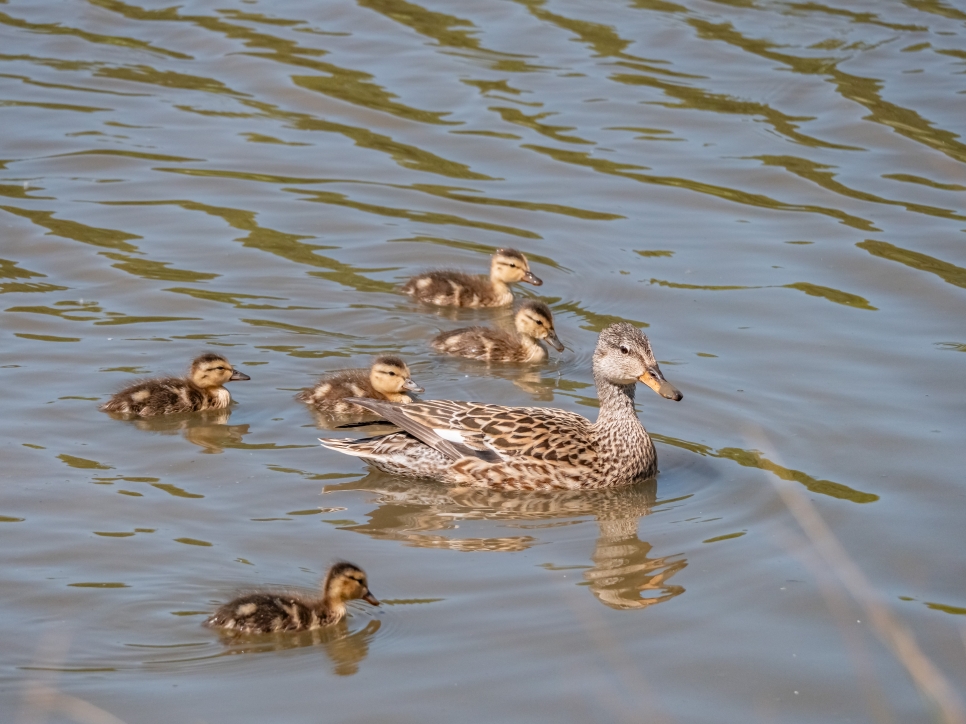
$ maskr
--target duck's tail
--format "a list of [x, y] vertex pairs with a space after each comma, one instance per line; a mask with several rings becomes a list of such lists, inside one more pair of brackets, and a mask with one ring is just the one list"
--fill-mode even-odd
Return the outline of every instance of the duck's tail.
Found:
[[373, 449], [371, 443], [375, 438], [354, 439], [348, 438], [318, 438], [323, 447], [349, 455], [366, 458], [374, 457], [377, 455]]
[[445, 472], [453, 461], [440, 452], [422, 443], [407, 433], [401, 431], [384, 435], [359, 439], [319, 438], [323, 447], [345, 454], [362, 458], [371, 465], [386, 472], [409, 477], [430, 478], [439, 478]]

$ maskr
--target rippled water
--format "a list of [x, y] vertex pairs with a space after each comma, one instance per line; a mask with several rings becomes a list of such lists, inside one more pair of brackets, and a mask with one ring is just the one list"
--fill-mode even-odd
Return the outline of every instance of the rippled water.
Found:
[[[3, 450], [0, 706], [13, 721], [315, 721], [932, 722], [939, 714], [877, 632], [873, 613], [846, 590], [861, 569], [895, 626], [906, 627], [955, 696], [966, 678], [963, 473], [966, 253], [964, 245], [966, 6], [943, 0], [792, 2], [761, 0], [505, 1], [203, 2], [132, 4], [116, 1], [3, 0], [0, 4], [0, 162]], [[325, 370], [364, 365], [378, 352], [401, 353], [430, 397], [551, 405], [595, 416], [590, 357], [598, 330], [617, 318], [645, 327], [666, 375], [686, 396], [674, 405], [640, 387], [639, 414], [658, 442], [660, 478], [629, 489], [533, 496], [458, 491], [372, 473], [359, 461], [317, 447], [317, 420], [291, 396]], [[399, 282], [430, 265], [484, 271], [494, 247], [523, 249], [545, 285], [517, 290], [550, 303], [566, 352], [532, 371], [441, 359], [426, 344], [439, 329], [507, 318], [508, 312], [427, 310], [396, 292]], [[310, 589], [337, 557], [363, 565], [383, 609], [354, 606], [346, 626], [319, 634], [226, 644], [199, 622], [238, 588], [269, 584]], [[237, 404], [228, 415], [133, 423], [109, 419], [95, 406], [133, 377], [178, 372], [202, 349], [220, 350], [253, 380], [231, 384]], [[799, 524], [782, 494], [812, 504], [842, 548]]]

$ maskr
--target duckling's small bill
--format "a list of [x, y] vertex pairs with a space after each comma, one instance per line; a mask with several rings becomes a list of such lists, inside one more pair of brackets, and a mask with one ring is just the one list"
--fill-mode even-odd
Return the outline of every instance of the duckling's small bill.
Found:
[[550, 344], [559, 352], [563, 352], [565, 348], [564, 344], [560, 340], [557, 335], [555, 331], [551, 329], [546, 337], [546, 341]]

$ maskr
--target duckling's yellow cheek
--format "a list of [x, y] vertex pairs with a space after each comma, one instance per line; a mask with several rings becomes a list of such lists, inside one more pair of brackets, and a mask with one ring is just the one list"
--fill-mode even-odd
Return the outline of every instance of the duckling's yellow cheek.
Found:
[[236, 610], [236, 616], [243, 617], [248, 616], [255, 612], [258, 606], [254, 603], [250, 602], [245, 604], [240, 605]]
[[136, 402], [142, 402], [146, 400], [150, 397], [150, 392], [146, 390], [141, 390], [132, 394], [132, 400]]
[[432, 282], [432, 280], [428, 278], [424, 278], [417, 281], [416, 285], [418, 289], [423, 290], [430, 286]]

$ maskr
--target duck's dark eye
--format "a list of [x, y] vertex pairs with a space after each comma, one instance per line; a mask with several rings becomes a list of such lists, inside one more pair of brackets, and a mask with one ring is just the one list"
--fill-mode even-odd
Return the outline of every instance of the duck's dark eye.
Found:
[[542, 320], [536, 320], [536, 323], [541, 326], [544, 324]]
[[627, 346], [625, 345], [621, 345], [620, 348], [620, 352], [625, 355], [629, 354], [629, 350]]
[[217, 370], [225, 371], [225, 367], [221, 366], [214, 368]]
[[396, 376], [396, 373], [392, 371], [388, 371], [388, 374], [391, 376]]

